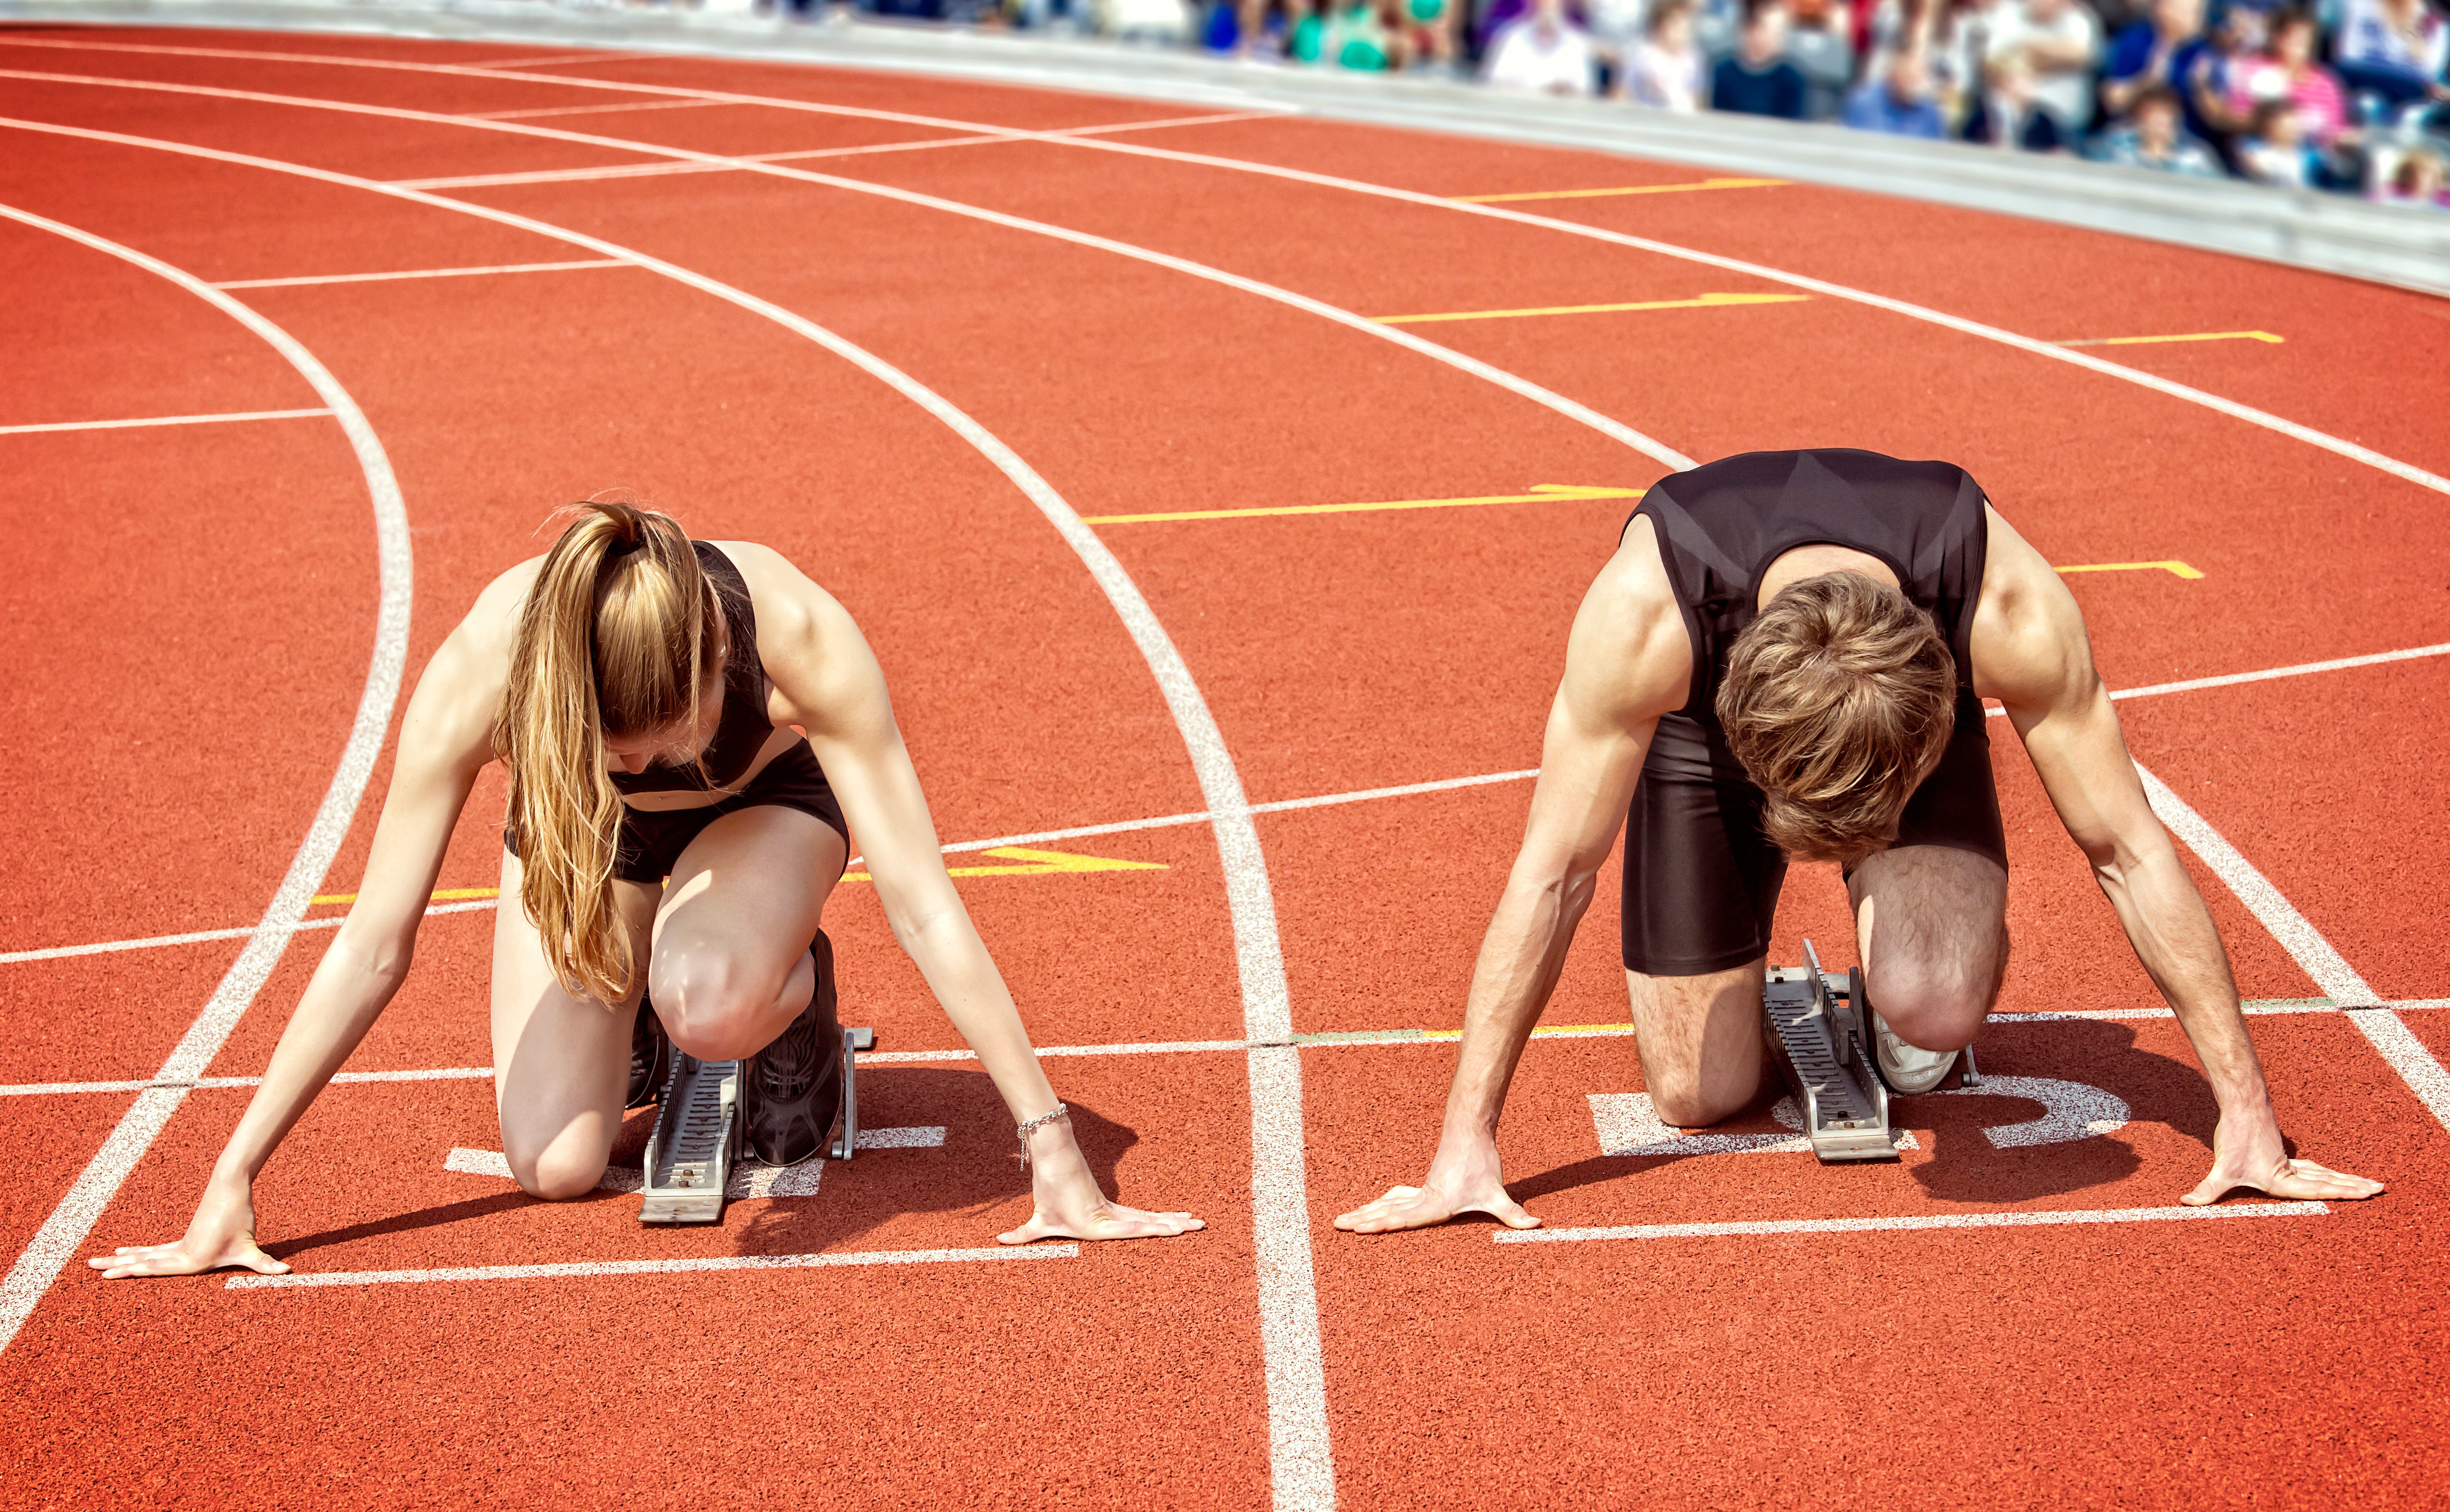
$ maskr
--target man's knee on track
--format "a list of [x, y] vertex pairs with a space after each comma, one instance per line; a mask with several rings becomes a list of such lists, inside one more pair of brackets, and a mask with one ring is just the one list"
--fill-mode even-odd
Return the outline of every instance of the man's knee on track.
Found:
[[1719, 1123], [1741, 1111], [1753, 1099], [1750, 1090], [1740, 1095], [1733, 1089], [1707, 1085], [1695, 1067], [1665, 1067], [1655, 1073], [1645, 1065], [1644, 1076], [1654, 1114], [1663, 1124], [1675, 1128], [1702, 1128]]
[[1894, 1032], [1908, 1043], [1928, 1051], [1943, 1052], [1961, 1048], [1972, 1041], [1995, 999], [2000, 979], [1999, 966], [1993, 960], [1947, 962], [1909, 961], [1899, 963], [1876, 962], [1865, 985], [1870, 1003]]
[[788, 979], [750, 969], [722, 952], [693, 952], [686, 948], [658, 952], [651, 968], [651, 998], [670, 1037], [684, 1052], [702, 1060], [734, 1059], [754, 1053], [771, 1037], [773, 1009]]

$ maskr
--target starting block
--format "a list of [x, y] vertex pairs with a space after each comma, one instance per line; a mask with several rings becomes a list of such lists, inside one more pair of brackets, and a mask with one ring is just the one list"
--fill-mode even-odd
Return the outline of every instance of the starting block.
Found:
[[[723, 1218], [732, 1171], [746, 1156], [743, 1060], [702, 1061], [670, 1046], [671, 1060], [656, 1118], [645, 1150], [640, 1221], [647, 1224], [718, 1224]], [[841, 1109], [826, 1156], [837, 1160], [851, 1160], [857, 1145], [855, 1071], [856, 1054], [873, 1050], [877, 1039], [871, 1028], [843, 1029]]]
[[1897, 1158], [1890, 1119], [1889, 1092], [1877, 1069], [1871, 1017], [1859, 967], [1841, 976], [1822, 971], [1814, 946], [1805, 941], [1806, 966], [1766, 970], [1763, 1035], [1772, 1056], [1803, 1113], [1805, 1130], [1814, 1153], [1822, 1163]]

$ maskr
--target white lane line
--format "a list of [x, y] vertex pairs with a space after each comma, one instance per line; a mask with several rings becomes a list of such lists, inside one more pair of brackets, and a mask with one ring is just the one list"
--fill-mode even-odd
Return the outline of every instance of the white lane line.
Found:
[[337, 275], [287, 277], [221, 281], [213, 286], [224, 289], [282, 287], [559, 271], [632, 265], [615, 260], [595, 259], [574, 261]]
[[[277, 350], [317, 392], [343, 431], [360, 463], [371, 503], [378, 543], [379, 598], [368, 674], [338, 765], [309, 827], [256, 928], [157, 1075], [157, 1081], [200, 1078], [280, 960], [345, 836], [377, 762], [404, 671], [411, 607], [412, 553], [404, 502], [379, 438], [353, 398], [318, 359], [285, 331], [239, 300], [182, 269], [92, 233], [2, 204], [0, 217], [55, 234], [153, 273], [224, 312]], [[0, 1351], [5, 1349], [180, 1104], [186, 1090], [155, 1088], [141, 1093], [0, 1283]]]
[[[275, 922], [249, 927], [226, 928], [62, 947], [50, 947], [0, 954], [0, 964], [36, 961], [243, 938], [251, 938], [267, 929], [295, 933], [337, 928], [346, 920], [343, 915], [287, 922]], [[424, 911], [429, 916], [488, 910], [497, 906], [495, 899], [432, 905]]]
[[1763, 280], [1876, 308], [2101, 374], [2200, 406], [2359, 462], [2437, 493], [2450, 494], [2450, 479], [2358, 444], [2200, 389], [2072, 349], [1903, 300], [1750, 262], [1502, 205], [1468, 203], [1374, 184], [1267, 164], [1128, 143], [1087, 140], [1072, 144], [1079, 147], [1250, 173], [1561, 232]]
[[[449, 200], [327, 170], [214, 149], [50, 124], [0, 121], [1, 125], [253, 166], [361, 189], [486, 219], [638, 264], [790, 329], [892, 387], [969, 443], [1033, 502], [1081, 559], [1144, 657], [1176, 722], [1209, 809], [1224, 873], [1243, 998], [1253, 1111], [1254, 1239], [1275, 1502], [1279, 1508], [1332, 1508], [1333, 1490], [1308, 1215], [1298, 1060], [1270, 883], [1238, 771], [1190, 669], [1122, 565], [1055, 490], [1009, 447], [962, 411], [898, 368], [800, 315], [699, 273], [582, 233], [484, 205]], [[272, 98], [183, 87], [176, 91], [223, 98]], [[534, 133], [542, 129], [494, 123], [493, 128]], [[384, 115], [422, 118], [425, 113], [379, 110]]]
[[2324, 938], [2241, 853], [2152, 773], [2136, 765], [2154, 813], [2225, 882], [2323, 992], [2334, 1000], [2443, 1128], [2450, 1129], [2450, 1075]]
[[[1694, 467], [1694, 460], [1646, 435], [1563, 395], [1449, 347], [1285, 288], [1127, 242], [886, 184], [832, 176], [792, 166], [512, 122], [483, 121], [403, 108], [247, 90], [0, 68], [0, 77], [233, 100], [488, 130], [631, 152], [680, 162], [737, 168], [904, 204], [1117, 255], [1263, 298], [1407, 349], [1499, 387], [1594, 430], [1672, 470]], [[1221, 807], [1211, 794], [1211, 809]]]
[[2330, 1211], [2325, 1203], [2315, 1201], [2081, 1211], [1956, 1213], [1910, 1216], [1689, 1223], [1498, 1231], [1492, 1238], [1499, 1244], [1573, 1243], [1593, 1241], [1763, 1236], [1958, 1229], [2113, 1224], [2235, 1218], [2279, 1218], [2324, 1215]]
[[298, 1273], [281, 1275], [237, 1274], [224, 1283], [227, 1289], [357, 1287], [400, 1284], [551, 1279], [887, 1265], [954, 1264], [1013, 1260], [1047, 1260], [1078, 1257], [1078, 1245], [1065, 1243], [988, 1249], [821, 1252], [815, 1253], [476, 1267], [379, 1271]]
[[2113, 701], [2205, 689], [2450, 654], [2450, 642], [2418, 648], [2309, 663], [2257, 671], [2213, 676], [2141, 687], [2111, 692]]
[[[1813, 291], [1922, 321], [2130, 382], [2324, 449], [2439, 493], [2450, 494], [2450, 479], [2362, 446], [2216, 395], [2072, 349], [1915, 304], [1773, 267], [1501, 205], [1471, 203], [1270, 164], [1066, 133], [1029, 132], [986, 124], [733, 92], [536, 74], [534, 80], [567, 86], [722, 101], [827, 115], [848, 116], [1067, 144], [1078, 147], [1265, 176], [1456, 213], [1475, 215], [1590, 239]], [[459, 66], [257, 51], [78, 42], [56, 39], [0, 38], [7, 45], [269, 60], [448, 74], [479, 71]]]
[[[463, 66], [462, 71], [483, 74], [505, 68], [527, 68], [580, 62], [595, 62], [600, 63], [668, 58], [671, 55], [647, 51], [595, 50], [498, 60]], [[323, 59], [324, 55], [311, 54], [266, 54], [267, 57], [284, 58], [294, 61], [316, 61]], [[357, 59], [334, 59], [329, 61], [356, 63]], [[201, 51], [213, 51], [218, 49], [197, 49]]]
[[490, 120], [510, 120], [607, 113], [709, 107], [725, 104], [721, 101], [683, 99], [679, 100], [644, 100], [632, 103], [548, 107], [490, 111], [462, 112], [468, 119]]
[[[182, 1081], [128, 1080], [0, 1085], [0, 1096], [81, 1095], [176, 1089], [209, 1090], [251, 1089], [262, 1083], [256, 1076], [219, 1076]], [[1033, 1047], [1040, 1058], [1185, 1054], [1242, 1054], [1259, 1046], [1248, 1039], [1152, 1041]], [[1453, 1045], [1460, 1031], [1410, 1029], [1296, 1034], [1293, 1045], [1302, 1051], [1357, 1047]], [[489, 1066], [340, 1072], [331, 1081], [353, 1084], [489, 1079], [495, 1073]], [[2174, 1018], [2171, 1009], [2160, 1008], [1991, 1014], [1985, 1022], [2005, 1025], [2050, 1022]], [[2362, 1011], [2344, 1009], [2325, 998], [2246, 1000], [2242, 1011], [2250, 1016], [2331, 1015]], [[861, 1064], [967, 1062], [977, 1058], [971, 1050], [947, 1050], [863, 1053]], [[1628, 1024], [1542, 1026], [1534, 1030], [1534, 1041], [1631, 1037], [1634, 1027]], [[2387, 999], [2379, 1005], [2396, 1013], [2450, 1009], [2450, 998]], [[861, 1134], [861, 1149], [867, 1146], [869, 1131]]]
[[252, 412], [237, 412], [138, 418], [28, 424], [0, 426], [0, 435], [10, 435], [153, 427], [328, 417], [334, 413], [328, 407]]

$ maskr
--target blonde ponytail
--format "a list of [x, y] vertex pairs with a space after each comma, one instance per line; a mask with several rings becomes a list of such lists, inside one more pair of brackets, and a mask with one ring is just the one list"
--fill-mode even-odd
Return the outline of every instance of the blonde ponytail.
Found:
[[573, 521], [547, 554], [522, 611], [495, 745], [510, 777], [508, 823], [524, 868], [519, 901], [541, 937], [547, 960], [568, 991], [613, 1005], [628, 998], [634, 971], [628, 932], [612, 893], [622, 802], [608, 770], [605, 738], [697, 727], [708, 683], [723, 647], [723, 607], [684, 530], [668, 515], [623, 502], [591, 501], [572, 507]]

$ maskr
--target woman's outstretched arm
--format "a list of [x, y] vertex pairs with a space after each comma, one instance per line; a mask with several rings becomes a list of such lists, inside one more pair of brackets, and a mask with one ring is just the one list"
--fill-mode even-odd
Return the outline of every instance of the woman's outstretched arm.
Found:
[[109, 1277], [187, 1274], [230, 1265], [276, 1274], [291, 1268], [262, 1251], [256, 1242], [251, 1185], [281, 1142], [364, 1037], [407, 975], [418, 928], [457, 821], [479, 769], [491, 756], [491, 732], [507, 663], [506, 615], [515, 615], [525, 584], [502, 597], [515, 572], [493, 585], [428, 664], [405, 710], [395, 766], [358, 898], [316, 969], [269, 1061], [264, 1076], [215, 1166], [185, 1234], [174, 1243], [124, 1248], [88, 1262]]
[[[979, 1057], [1019, 1126], [1053, 1112], [1060, 1102], [1034, 1052], [1014, 1001], [950, 879], [920, 784], [895, 721], [880, 666], [846, 610], [777, 553], [764, 548], [723, 543], [753, 586], [759, 618], [759, 653], [786, 707], [774, 712], [804, 729], [836, 792], [893, 931], [956, 1028]], [[1185, 1212], [1142, 1212], [1112, 1203], [1099, 1188], [1065, 1119], [1041, 1123], [1028, 1138], [1037, 1206], [1029, 1222], [998, 1237], [1007, 1244], [1058, 1235], [1094, 1239], [1175, 1234], [1205, 1226]]]

